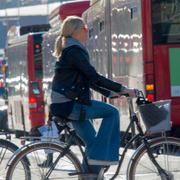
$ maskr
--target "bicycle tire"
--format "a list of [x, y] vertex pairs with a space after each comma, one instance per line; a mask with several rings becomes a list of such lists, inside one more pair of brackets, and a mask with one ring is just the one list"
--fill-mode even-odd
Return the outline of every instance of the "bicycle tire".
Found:
[[[6, 180], [13, 180], [18, 178], [16, 176], [16, 171], [18, 170], [18, 172], [17, 176], [20, 176], [20, 174], [24, 175], [24, 177], [21, 176], [21, 180], [28, 180], [25, 172], [21, 172], [19, 171], [22, 169], [18, 169], [18, 167], [20, 161], [26, 156], [29, 160], [31, 165], [30, 169], [31, 173], [31, 179], [43, 179], [45, 180], [53, 178], [62, 179], [59, 177], [64, 176], [63, 179], [66, 179], [65, 175], [67, 176], [67, 180], [71, 179], [71, 178], [75, 179], [82, 180], [81, 175], [79, 174], [83, 173], [83, 169], [79, 161], [73, 152], [69, 150], [68, 149], [66, 153], [58, 162], [58, 163], [51, 174], [49, 178], [45, 177], [46, 172], [53, 166], [51, 164], [50, 167], [46, 167], [45, 163], [43, 168], [42, 166], [41, 168], [42, 164], [40, 164], [43, 160], [44, 155], [48, 153], [52, 153], [53, 151], [53, 157], [57, 156], [57, 158], [59, 154], [63, 152], [64, 148], [63, 146], [57, 143], [51, 142], [38, 142], [26, 147], [19, 153], [16, 156], [11, 163], [8, 169], [7, 173]], [[43, 174], [37, 174], [38, 172]], [[64, 173], [66, 173], [66, 169], [67, 170], [67, 174]], [[68, 168], [72, 168], [73, 169], [68, 169]], [[53, 159], [56, 160], [56, 158]]]
[[[7, 162], [8, 162], [10, 158], [18, 148], [18, 146], [17, 146], [11, 142], [7, 140], [3, 139], [0, 139], [0, 177], [1, 179], [5, 179], [6, 173], [6, 168]], [[27, 169], [29, 168], [27, 164], [28, 163], [24, 163], [25, 168]]]
[[[163, 138], [156, 138], [150, 142], [149, 146], [154, 155], [156, 160], [159, 164], [166, 172], [170, 177], [170, 179], [175, 180], [179, 180], [180, 178], [180, 168], [178, 168], [180, 163], [180, 140], [176, 138], [169, 137], [165, 137]], [[127, 173], [127, 179], [130, 180], [139, 180], [143, 179], [154, 180], [152, 179], [166, 180], [166, 178], [165, 177], [161, 177], [157, 170], [155, 166], [149, 158], [147, 154], [147, 150], [144, 145], [142, 145], [136, 150], [129, 163]]]

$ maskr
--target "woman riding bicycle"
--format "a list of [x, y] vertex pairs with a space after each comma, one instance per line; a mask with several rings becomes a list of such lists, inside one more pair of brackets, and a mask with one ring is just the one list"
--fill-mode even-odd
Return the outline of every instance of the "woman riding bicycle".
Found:
[[[65, 118], [70, 119], [76, 132], [84, 142], [89, 165], [92, 165], [92, 171], [98, 173], [101, 166], [105, 166], [117, 164], [119, 159], [118, 155], [120, 143], [120, 137], [119, 112], [117, 108], [112, 105], [102, 102], [94, 100], [91, 100], [91, 95], [90, 88], [99, 92], [107, 97], [112, 97], [115, 93], [125, 94], [129, 94], [129, 96], [135, 96], [134, 90], [126, 87], [118, 83], [108, 79], [97, 73], [92, 64], [91, 66], [88, 52], [84, 45], [87, 40], [88, 28], [82, 18], [74, 16], [70, 16], [65, 19], [61, 27], [60, 33], [55, 44], [54, 54], [58, 59], [55, 66], [55, 73], [52, 84], [52, 95], [51, 93], [52, 102], [50, 109], [53, 115]], [[96, 118], [102, 118], [102, 122], [97, 133], [91, 120]]]

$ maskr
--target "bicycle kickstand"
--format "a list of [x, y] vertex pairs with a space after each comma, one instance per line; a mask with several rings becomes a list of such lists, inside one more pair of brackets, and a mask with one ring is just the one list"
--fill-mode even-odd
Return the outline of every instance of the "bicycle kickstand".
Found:
[[97, 180], [103, 180], [104, 178], [104, 173], [106, 168], [101, 168], [101, 169], [98, 175]]

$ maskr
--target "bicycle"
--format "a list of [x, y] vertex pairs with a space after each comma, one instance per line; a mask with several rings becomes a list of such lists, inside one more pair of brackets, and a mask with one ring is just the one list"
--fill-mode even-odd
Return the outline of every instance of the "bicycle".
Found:
[[[0, 135], [3, 135], [7, 138], [5, 139], [0, 139], [0, 180], [5, 179], [6, 173], [6, 165], [10, 158], [15, 152], [17, 149], [18, 151], [18, 146], [15, 145], [15, 144], [8, 140], [9, 139], [11, 138], [10, 134], [3, 131], [4, 132], [0, 132]], [[27, 160], [26, 158], [26, 163], [23, 159], [23, 163], [27, 170], [30, 167], [28, 166], [27, 165]]]
[[[6, 180], [14, 180], [22, 174], [24, 179], [29, 180], [26, 176], [26, 169], [19, 168], [19, 163], [22, 159], [26, 157], [30, 160], [31, 168], [31, 178], [34, 179], [50, 180], [51, 179], [70, 179], [87, 180], [91, 179], [95, 180], [99, 180], [103, 179], [104, 174], [108, 169], [110, 167], [103, 167], [98, 176], [98, 177], [94, 174], [91, 173], [87, 162], [87, 159], [82, 146], [81, 147], [81, 142], [75, 131], [71, 126], [70, 121], [58, 117], [57, 124], [62, 127], [69, 133], [69, 137], [66, 143], [59, 142], [54, 140], [48, 140], [44, 142], [34, 142], [23, 147], [21, 149], [18, 154], [17, 152], [8, 165], [9, 165], [7, 173]], [[120, 154], [120, 158], [118, 166], [114, 174], [110, 179], [111, 180], [115, 179], [118, 175], [125, 157], [125, 155], [130, 148], [135, 144], [133, 143], [140, 141], [141, 145], [136, 149], [129, 161], [127, 171], [126, 180], [140, 180], [146, 178], [151, 180], [155, 179], [166, 180], [180, 180], [180, 169], [177, 168], [180, 163], [180, 140], [176, 138], [164, 136], [160, 137], [149, 139], [148, 135], [144, 132], [141, 126], [139, 118], [136, 113], [133, 106], [132, 99], [129, 99], [129, 104], [130, 122], [128, 126], [122, 139], [126, 138], [127, 135], [133, 123], [135, 124], [138, 134], [134, 135], [127, 143], [123, 150]], [[45, 155], [53, 152], [54, 160], [48, 166], [40, 167], [38, 166], [42, 161]], [[70, 149], [73, 145], [75, 141], [79, 149], [81, 154], [84, 161], [84, 165], [82, 168], [80, 161], [74, 153]], [[144, 97], [143, 93], [141, 91], [137, 91], [137, 101], [138, 106], [149, 103]], [[31, 167], [34, 165], [34, 168]]]

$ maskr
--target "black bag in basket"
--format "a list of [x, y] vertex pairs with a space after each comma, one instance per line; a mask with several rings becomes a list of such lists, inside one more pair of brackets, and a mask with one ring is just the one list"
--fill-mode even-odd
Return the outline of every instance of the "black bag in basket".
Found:
[[149, 103], [147, 104], [143, 104], [139, 106], [139, 109], [144, 122], [147, 127], [151, 127], [156, 125], [165, 119], [166, 119], [167, 115], [168, 115], [168, 111], [166, 110], [164, 106], [159, 106], [153, 103]]

